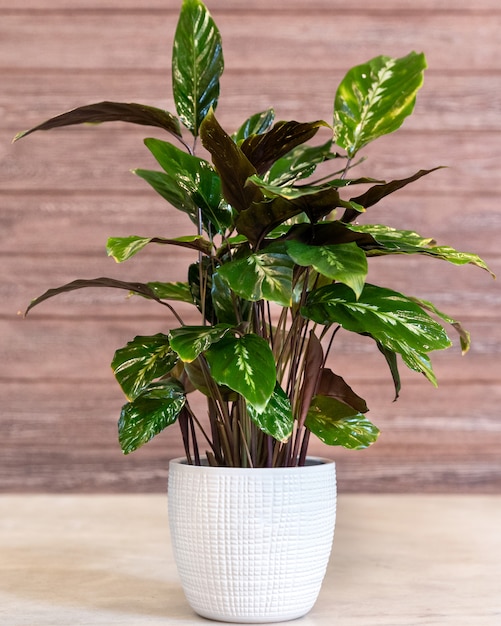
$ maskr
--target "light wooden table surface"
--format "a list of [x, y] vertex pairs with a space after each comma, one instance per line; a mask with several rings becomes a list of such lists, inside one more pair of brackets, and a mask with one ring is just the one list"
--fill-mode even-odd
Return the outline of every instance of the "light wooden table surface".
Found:
[[[89, 626], [206, 625], [211, 623], [194, 615], [184, 599], [172, 558], [168, 531], [166, 498], [161, 495], [131, 496], [113, 495], [34, 495], [0, 496], [0, 624], [7, 626]], [[293, 623], [299, 626], [499, 626], [501, 622], [501, 496], [340, 495], [335, 541], [329, 568], [319, 600], [309, 615]]]

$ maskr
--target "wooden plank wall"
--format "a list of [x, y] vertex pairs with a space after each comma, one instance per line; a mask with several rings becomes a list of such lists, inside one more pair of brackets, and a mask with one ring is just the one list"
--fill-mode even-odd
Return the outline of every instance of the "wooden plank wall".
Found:
[[[132, 234], [173, 236], [186, 233], [187, 221], [171, 212], [129, 169], [151, 165], [141, 138], [155, 131], [115, 125], [40, 133], [11, 146], [14, 134], [68, 108], [105, 99], [143, 102], [173, 110], [170, 88], [170, 53], [180, 0], [127, 0], [0, 0], [0, 363], [1, 405], [0, 490], [7, 492], [71, 491], [75, 492], [164, 491], [168, 459], [181, 453], [179, 433], [175, 427], [130, 457], [123, 457], [116, 442], [116, 422], [123, 399], [108, 367], [114, 351], [136, 335], [167, 331], [172, 320], [154, 305], [105, 290], [81, 291], [46, 303], [25, 320], [16, 315], [36, 294], [77, 277], [109, 276], [135, 280], [181, 280], [182, 254], [150, 249], [122, 268], [104, 255], [106, 237]], [[330, 119], [335, 88], [347, 69], [379, 54], [401, 56], [413, 49], [427, 53], [429, 69], [414, 115], [399, 132], [366, 149], [369, 173], [395, 179], [438, 164], [450, 166], [404, 190], [373, 211], [370, 219], [434, 236], [442, 243], [481, 253], [495, 272], [500, 273], [501, 193], [501, 9], [498, 0], [354, 0], [348, 3], [337, 0], [208, 0], [223, 36], [226, 64], [218, 117], [231, 130], [250, 114], [273, 105], [279, 118]], [[390, 379], [380, 356], [364, 340], [351, 344], [343, 337], [335, 351], [334, 364], [369, 401], [372, 419], [384, 433], [372, 449], [356, 453], [316, 446], [313, 452], [337, 458], [341, 491], [494, 492], [501, 488], [500, 354], [501, 345], [499, 284], [478, 268], [458, 268], [407, 258], [390, 267], [386, 259], [375, 259], [370, 278], [385, 280], [387, 285], [431, 300], [467, 325], [475, 343], [464, 359], [457, 345], [434, 360], [441, 386], [436, 390], [418, 375], [405, 375], [401, 399], [394, 404]]]

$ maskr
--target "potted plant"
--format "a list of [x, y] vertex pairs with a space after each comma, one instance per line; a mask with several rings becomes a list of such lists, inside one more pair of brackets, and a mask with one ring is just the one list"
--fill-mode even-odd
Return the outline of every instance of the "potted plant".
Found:
[[[397, 130], [413, 109], [426, 65], [424, 55], [413, 52], [402, 58], [378, 57], [349, 70], [336, 91], [332, 121], [275, 121], [273, 109], [251, 115], [232, 135], [223, 129], [215, 115], [223, 66], [222, 37], [202, 0], [183, 0], [173, 45], [172, 84], [177, 115], [147, 105], [105, 101], [66, 112], [18, 135], [75, 124], [120, 121], [155, 127], [168, 133], [168, 139], [144, 139], [162, 171], [135, 169], [135, 173], [192, 222], [190, 235], [173, 238], [162, 232], [158, 237], [111, 237], [106, 250], [117, 262], [127, 261], [148, 245], [179, 246], [193, 251], [193, 259], [178, 283], [126, 282], [110, 278], [80, 279], [47, 291], [32, 301], [26, 312], [56, 294], [89, 287], [114, 287], [164, 306], [173, 323], [168, 331], [151, 336], [138, 335], [115, 353], [111, 367], [127, 398], [118, 422], [119, 443], [127, 455], [176, 422], [181, 429], [186, 457], [170, 462], [169, 512], [179, 570], [190, 604], [203, 616], [232, 621], [276, 621], [301, 616], [313, 605], [327, 565], [334, 526], [336, 489], [333, 462], [308, 458], [308, 444], [312, 433], [326, 443], [359, 450], [375, 442], [380, 431], [366, 418], [367, 404], [330, 366], [328, 356], [340, 330], [368, 337], [386, 363], [398, 398], [400, 362], [436, 384], [429, 353], [452, 345], [443, 324], [458, 330], [463, 353], [469, 349], [469, 336], [459, 323], [427, 302], [366, 281], [369, 258], [416, 253], [459, 265], [470, 263], [488, 269], [478, 255], [460, 252], [413, 232], [365, 222], [366, 211], [393, 193], [439, 168], [421, 170], [404, 179], [388, 181], [353, 176], [362, 148], [380, 136]], [[199, 324], [186, 325], [175, 303], [189, 303], [199, 311]], [[194, 391], [207, 397], [207, 417], [196, 415], [189, 400]], [[222, 537], [228, 561], [216, 555], [212, 541], [223, 536], [222, 521], [228, 521], [230, 537]], [[285, 528], [282, 504], [292, 504], [292, 526]], [[301, 497], [313, 507], [308, 513], [298, 507]], [[200, 142], [211, 160], [196, 155]], [[202, 574], [202, 580], [191, 581], [192, 573]], [[326, 135], [322, 141], [312, 141], [318, 133]], [[227, 501], [229, 513], [220, 508]]]

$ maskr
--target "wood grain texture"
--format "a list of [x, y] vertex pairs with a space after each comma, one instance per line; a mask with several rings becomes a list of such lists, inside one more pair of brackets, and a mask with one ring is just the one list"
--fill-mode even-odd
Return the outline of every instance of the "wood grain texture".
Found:
[[[114, 351], [137, 334], [164, 332], [172, 325], [172, 317], [155, 304], [100, 288], [73, 293], [43, 304], [25, 320], [17, 314], [44, 289], [82, 277], [111, 276], [125, 280], [183, 280], [189, 252], [151, 246], [123, 267], [105, 256], [106, 237], [135, 234], [173, 236], [190, 233], [190, 221], [172, 210], [129, 170], [153, 165], [142, 139], [156, 131], [117, 124], [40, 133], [11, 146], [14, 134], [72, 107], [104, 99], [141, 102], [174, 110], [170, 89], [170, 50], [180, 2], [176, 0], [145, 0], [140, 8], [131, 0], [23, 0], [16, 3], [0, 2], [0, 383], [3, 391], [0, 418], [4, 435], [0, 458], [0, 492], [133, 492], [165, 490], [167, 460], [182, 453], [180, 436], [175, 426], [131, 456], [123, 457], [116, 441], [116, 422], [123, 399], [108, 366]], [[399, 132], [368, 147], [362, 173], [398, 179], [423, 167], [448, 166], [391, 197], [373, 210], [366, 220], [412, 229], [446, 244], [483, 255], [495, 273], [501, 274], [500, 236], [501, 148], [501, 10], [498, 0], [353, 1], [348, 6], [338, 0], [207, 1], [223, 35], [226, 66], [217, 116], [231, 131], [253, 112], [274, 105], [278, 118], [305, 120], [331, 117], [334, 90], [347, 68], [379, 54], [402, 55], [413, 49], [426, 52], [429, 68], [414, 113]], [[501, 489], [501, 370], [500, 285], [480, 269], [446, 266], [428, 259], [400, 258], [394, 262], [374, 258], [369, 279], [429, 300], [464, 322], [474, 338], [471, 353], [461, 358], [457, 345], [434, 359], [440, 386], [436, 390], [418, 376], [405, 372], [402, 396], [394, 403], [390, 378], [382, 358], [368, 341], [340, 335], [332, 363], [369, 402], [371, 419], [383, 430], [378, 444], [364, 452], [348, 452], [314, 444], [312, 452], [338, 459], [340, 491], [497, 492]], [[182, 314], [195, 324], [194, 314], [187, 306]]]

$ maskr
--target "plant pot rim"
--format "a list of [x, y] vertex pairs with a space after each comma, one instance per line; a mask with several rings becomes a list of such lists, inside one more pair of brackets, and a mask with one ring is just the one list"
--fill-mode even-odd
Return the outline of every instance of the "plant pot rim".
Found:
[[207, 463], [204, 456], [202, 459], [202, 465], [192, 465], [187, 463], [186, 457], [178, 457], [170, 460], [169, 465], [174, 465], [178, 467], [183, 467], [182, 471], [205, 472], [209, 473], [217, 470], [222, 473], [238, 473], [255, 475], [260, 473], [262, 474], [271, 472], [276, 473], [288, 473], [300, 471], [316, 472], [323, 471], [329, 466], [335, 466], [335, 461], [331, 459], [308, 455], [305, 466], [279, 467], [270, 468], [268, 467], [255, 468], [249, 467], [238, 467], [212, 466]]

